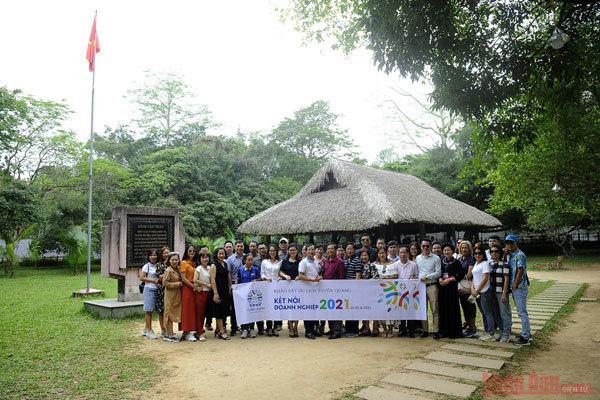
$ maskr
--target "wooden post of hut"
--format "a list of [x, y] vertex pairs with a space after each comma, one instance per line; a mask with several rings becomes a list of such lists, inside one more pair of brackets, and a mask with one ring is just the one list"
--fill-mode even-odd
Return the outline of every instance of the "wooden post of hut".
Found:
[[271, 235], [266, 235], [266, 241], [267, 247], [270, 243], [271, 245]]
[[312, 233], [309, 233], [309, 242], [313, 244], [314, 244], [314, 233], [310, 232]]
[[419, 222], [419, 234], [420, 238], [419, 241], [422, 241], [426, 236], [425, 225], [423, 222]]
[[345, 234], [346, 243], [354, 243], [353, 236], [352, 232], [346, 231]]

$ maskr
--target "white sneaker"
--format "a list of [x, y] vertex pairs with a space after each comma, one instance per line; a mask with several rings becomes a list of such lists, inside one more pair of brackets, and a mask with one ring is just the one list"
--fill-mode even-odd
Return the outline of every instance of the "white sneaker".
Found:
[[147, 333], [148, 331], [145, 327], [142, 332], [142, 336], [147, 336]]
[[256, 331], [252, 329], [251, 331], [250, 329], [250, 337], [252, 338], [256, 338], [257, 336]]
[[241, 339], [246, 339], [248, 335], [248, 331], [247, 330], [243, 330], [241, 334]]
[[150, 339], [156, 339], [158, 338], [155, 333], [154, 333], [152, 329], [147, 331], [146, 336]]
[[191, 333], [191, 332], [187, 334], [185, 338], [186, 341], [194, 342], [197, 341], [197, 340], [193, 333]]
[[495, 338], [487, 333], [486, 333], [478, 339], [481, 339], [479, 340], [486, 341], [491, 341]]
[[162, 339], [165, 341], [170, 342], [179, 342], [180, 340], [180, 338], [175, 334], [171, 335], [173, 336], [166, 336]]
[[163, 338], [167, 336], [166, 330], [164, 327], [161, 331], [161, 335]]

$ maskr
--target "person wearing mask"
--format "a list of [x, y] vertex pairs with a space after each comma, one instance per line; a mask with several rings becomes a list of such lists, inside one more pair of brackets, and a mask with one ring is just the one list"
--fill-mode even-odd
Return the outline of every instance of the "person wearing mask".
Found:
[[[263, 280], [270, 282], [282, 280], [279, 274], [281, 266], [281, 261], [279, 258], [277, 246], [271, 243], [268, 248], [268, 258], [262, 261], [261, 268], [261, 276]], [[280, 321], [267, 321], [267, 335], [271, 337], [272, 336], [278, 337], [279, 335], [276, 328], [276, 323]]]
[[[236, 240], [234, 247], [234, 253], [230, 257], [226, 259], [226, 265], [231, 277], [232, 282], [236, 281], [238, 277], [238, 270], [242, 267], [243, 263], [244, 255], [243, 251], [244, 249], [244, 244], [242, 240]], [[231, 327], [230, 336], [235, 336], [238, 330], [237, 322], [235, 314], [233, 295], [230, 295], [229, 301], [230, 309], [230, 321]]]
[[[399, 250], [399, 261], [397, 262], [398, 276], [399, 279], [419, 279], [419, 272], [417, 264], [409, 259], [409, 248], [406, 246], [401, 246]], [[399, 331], [398, 336], [401, 337], [407, 335], [411, 338], [415, 338], [416, 320], [401, 320], [399, 326]]]
[[[280, 272], [280, 277], [288, 281], [297, 280], [298, 275], [298, 271], [300, 260], [298, 249], [296, 245], [292, 243], [288, 248], [288, 255], [282, 262]], [[299, 337], [298, 332], [298, 320], [288, 321], [288, 326], [289, 336], [293, 338]]]
[[517, 340], [514, 344], [520, 346], [529, 345], [531, 335], [529, 317], [527, 310], [527, 300], [529, 281], [527, 274], [526, 256], [518, 247], [518, 240], [516, 235], [510, 234], [505, 238], [505, 242], [511, 275], [510, 286], [512, 291], [513, 297], [517, 312], [522, 324], [522, 331]]
[[489, 265], [485, 259], [485, 252], [480, 248], [476, 248], [473, 252], [474, 257], [476, 262], [472, 269], [473, 280], [472, 281], [471, 296], [476, 299], [477, 304], [484, 320], [484, 329], [486, 333], [479, 338], [483, 341], [490, 341], [494, 339], [495, 324], [492, 311], [492, 298], [493, 294], [491, 290], [489, 281], [490, 269]]
[[144, 304], [143, 307], [145, 314], [145, 326], [142, 332], [142, 336], [146, 336], [150, 339], [158, 339], [152, 328], [153, 313], [156, 311], [157, 295], [159, 278], [157, 273], [158, 251], [155, 249], [151, 249], [147, 255], [147, 263], [141, 268], [139, 280], [145, 283], [143, 293]]
[[440, 315], [439, 330], [440, 335], [449, 338], [457, 338], [462, 337], [461, 319], [460, 310], [459, 297], [457, 289], [458, 282], [465, 276], [462, 267], [459, 261], [455, 259], [453, 255], [454, 249], [450, 243], [445, 243], [441, 245], [443, 253], [441, 275], [438, 279], [439, 317]]
[[[324, 260], [323, 277], [324, 280], [343, 279], [345, 278], [345, 273], [344, 262], [336, 254], [336, 245], [333, 243], [328, 243], [327, 250], [328, 257]], [[337, 339], [341, 338], [342, 328], [342, 320], [331, 321], [330, 319], [329, 324], [330, 334], [328, 339]]]
[[195, 245], [189, 244], [186, 249], [179, 268], [183, 284], [181, 296], [182, 297], [181, 306], [182, 310], [181, 321], [179, 325], [179, 330], [183, 331], [182, 336], [182, 340], [195, 342], [197, 339], [194, 333], [197, 333], [197, 318], [195, 293], [193, 280], [197, 265], [197, 251]]
[[[425, 238], [421, 244], [422, 253], [417, 258], [417, 263], [419, 271], [419, 279], [426, 285], [426, 301], [429, 305], [432, 313], [433, 321], [433, 336], [435, 340], [439, 339], [439, 318], [438, 299], [437, 280], [441, 275], [441, 261], [439, 257], [431, 253], [431, 240]], [[422, 321], [423, 332], [420, 337], [425, 337], [429, 336], [429, 325], [427, 320]]]
[[[318, 282], [323, 279], [320, 273], [320, 268], [315, 258], [316, 253], [314, 244], [306, 244], [306, 257], [303, 258], [299, 264], [298, 271], [298, 280], [309, 282]], [[311, 321], [304, 321], [305, 331], [305, 337], [313, 340], [321, 334], [316, 331], [317, 321]]]

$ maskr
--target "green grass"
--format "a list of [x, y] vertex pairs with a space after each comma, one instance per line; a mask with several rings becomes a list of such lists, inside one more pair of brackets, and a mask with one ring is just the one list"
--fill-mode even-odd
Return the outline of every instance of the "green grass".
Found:
[[[73, 276], [71, 269], [17, 268], [15, 278], [0, 276], [0, 366], [0, 396], [4, 399], [39, 399], [72, 398], [100, 399], [129, 398], [133, 390], [145, 390], [156, 377], [157, 365], [152, 358], [137, 353], [138, 347], [128, 331], [131, 327], [131, 320], [100, 320], [83, 310], [83, 298], [72, 298], [72, 291], [86, 287], [86, 274]], [[92, 287], [104, 290], [107, 297], [116, 297], [117, 281], [101, 277], [98, 272], [92, 272]]]
[[[588, 267], [594, 264], [600, 264], [600, 250], [584, 250], [578, 251], [576, 250], [573, 258], [569, 258], [563, 257], [563, 268], [582, 267]], [[550, 262], [554, 262], [558, 259], [556, 255], [545, 255], [543, 256], [533, 256], [527, 257], [527, 261], [528, 269], [537, 270], [542, 268], [535, 267], [535, 264], [545, 266]]]

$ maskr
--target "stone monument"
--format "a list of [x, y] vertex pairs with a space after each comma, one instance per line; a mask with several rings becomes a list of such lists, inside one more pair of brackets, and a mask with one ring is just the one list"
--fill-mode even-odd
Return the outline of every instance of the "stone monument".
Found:
[[140, 268], [147, 262], [147, 254], [150, 249], [159, 249], [165, 245], [183, 255], [185, 243], [185, 233], [182, 225], [179, 220], [178, 209], [169, 208], [120, 206], [112, 209], [112, 218], [102, 227], [101, 273], [104, 277], [114, 278], [118, 280], [118, 299], [100, 300], [85, 302], [87, 308], [103, 316], [120, 317], [133, 312], [140, 312], [143, 298], [138, 289]]

